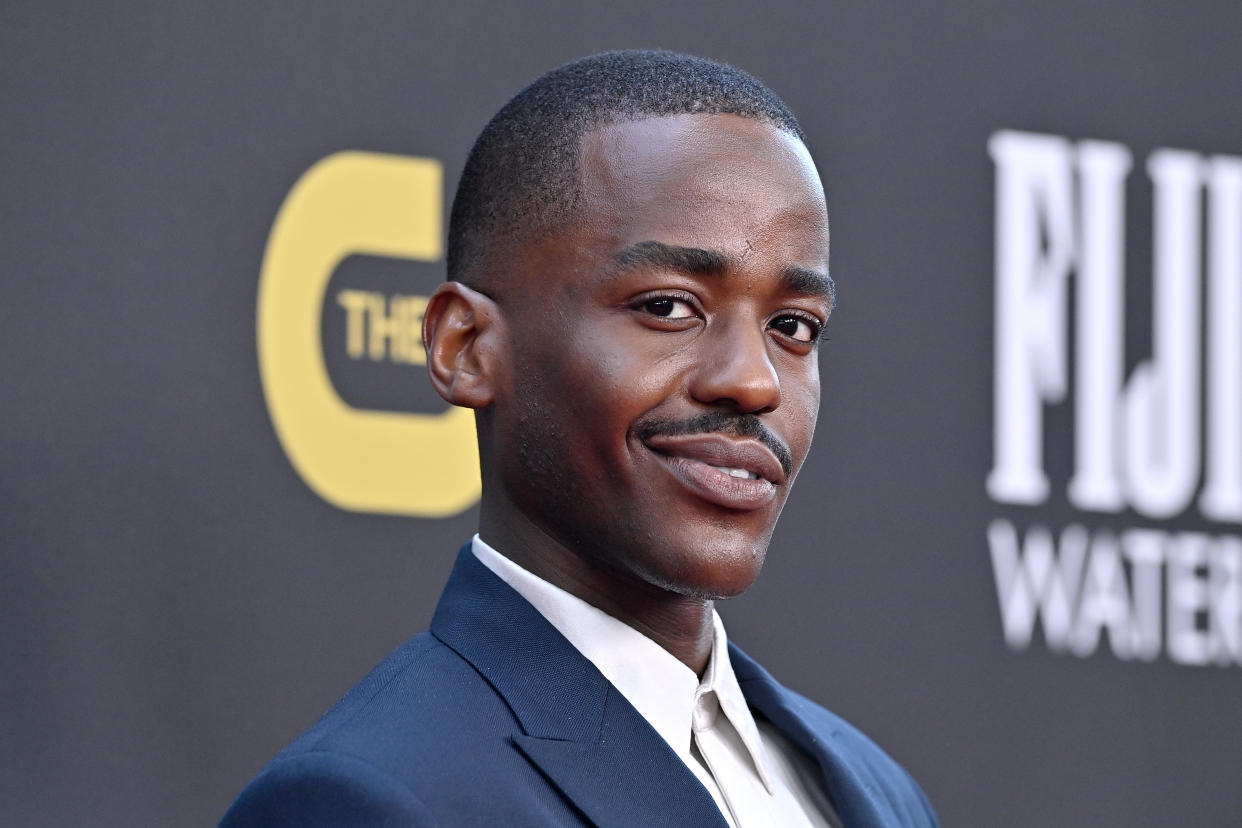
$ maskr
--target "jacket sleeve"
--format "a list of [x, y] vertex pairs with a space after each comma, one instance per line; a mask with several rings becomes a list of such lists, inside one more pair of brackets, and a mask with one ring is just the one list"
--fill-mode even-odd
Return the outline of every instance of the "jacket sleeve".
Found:
[[240, 795], [222, 819], [221, 828], [300, 826], [323, 828], [330, 826], [413, 826], [431, 828], [437, 824], [434, 817], [407, 786], [366, 762], [344, 754], [313, 751], [274, 760]]

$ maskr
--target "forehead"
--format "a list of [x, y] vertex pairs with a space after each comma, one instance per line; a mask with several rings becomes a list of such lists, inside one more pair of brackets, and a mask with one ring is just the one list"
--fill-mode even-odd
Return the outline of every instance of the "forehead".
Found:
[[730, 250], [739, 243], [752, 247], [781, 247], [783, 255], [805, 260], [799, 264], [826, 269], [828, 240], [827, 217], [822, 185], [808, 150], [797, 137], [764, 122], [742, 116], [717, 114], [658, 117], [610, 124], [586, 133], [581, 144], [581, 223], [620, 248], [647, 239]]

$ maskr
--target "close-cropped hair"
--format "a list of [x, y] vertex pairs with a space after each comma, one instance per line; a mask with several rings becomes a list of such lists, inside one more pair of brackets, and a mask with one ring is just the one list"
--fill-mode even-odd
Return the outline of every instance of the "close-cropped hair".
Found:
[[763, 83], [745, 71], [717, 61], [661, 50], [625, 50], [605, 52], [570, 62], [541, 76], [513, 97], [485, 126], [468, 156], [451, 209], [447, 253], [448, 279], [478, 286], [487, 280], [483, 270], [494, 247], [568, 221], [578, 208], [581, 140], [587, 132], [614, 123], [652, 117], [688, 114], [734, 114], [762, 121], [807, 141], [791, 109]]

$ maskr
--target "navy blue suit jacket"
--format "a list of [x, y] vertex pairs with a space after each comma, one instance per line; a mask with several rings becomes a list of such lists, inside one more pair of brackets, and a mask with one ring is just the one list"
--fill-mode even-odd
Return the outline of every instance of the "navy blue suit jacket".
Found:
[[[711, 796], [679, 758], [619, 692], [534, 607], [478, 561], [467, 546], [461, 552], [429, 629], [394, 652], [308, 731], [275, 758], [242, 793], [225, 816], [222, 826], [557, 826], [726, 826]], [[925, 796], [910, 776], [870, 740], [840, 718], [781, 685], [739, 649], [730, 644], [730, 657], [747, 702], [819, 763], [827, 790], [847, 828], [874, 826], [936, 826], [936, 818]]]

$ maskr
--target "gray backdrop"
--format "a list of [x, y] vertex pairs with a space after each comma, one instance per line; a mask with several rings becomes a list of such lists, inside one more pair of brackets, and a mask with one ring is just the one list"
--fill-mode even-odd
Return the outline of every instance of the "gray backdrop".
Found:
[[[1237, 825], [1242, 814], [1238, 657], [1198, 666], [1161, 648], [1147, 658], [1120, 658], [1104, 636], [1094, 652], [1070, 652], [1042, 638], [1006, 643], [988, 525], [1083, 527], [1094, 539], [1136, 528], [1201, 532], [1227, 545], [1238, 523], [1205, 517], [1193, 504], [1168, 516], [1078, 508], [1065, 494], [1073, 462], [1075, 392], [1040, 407], [1049, 496], [1028, 504], [989, 495], [994, 429], [997, 171], [988, 140], [1003, 129], [1119, 143], [1134, 159], [1125, 187], [1125, 373], [1152, 356], [1153, 195], [1146, 159], [1160, 147], [1242, 156], [1242, 6], [1232, 2], [958, 3], [632, 2], [600, 6], [548, 3], [170, 4], [8, 3], [0, 14], [0, 299], [0, 544], [0, 820], [7, 824], [211, 824], [260, 766], [396, 645], [425, 627], [458, 546], [474, 531], [474, 509], [438, 519], [342, 510], [315, 495], [288, 460], [265, 404], [255, 342], [257, 285], [273, 219], [293, 184], [317, 160], [344, 149], [432, 158], [443, 164], [447, 201], [475, 133], [518, 86], [555, 64], [605, 47], [662, 46], [729, 60], [762, 77], [800, 114], [826, 183], [833, 228], [832, 270], [842, 294], [823, 355], [825, 396], [816, 443], [789, 503], [759, 584], [721, 609], [733, 638], [789, 684], [857, 723], [910, 769], [950, 826]], [[347, 356], [343, 309], [324, 302], [322, 345], [335, 384], [355, 406], [417, 411], [429, 404], [419, 367]], [[1237, 638], [1226, 551], [1182, 566], [1176, 601], [1196, 631]], [[417, 296], [442, 276], [442, 264], [360, 258], [345, 261], [332, 286]], [[1053, 231], [1039, 225], [1039, 250], [1051, 249]], [[1103, 591], [1126, 596], [1126, 580]]]

